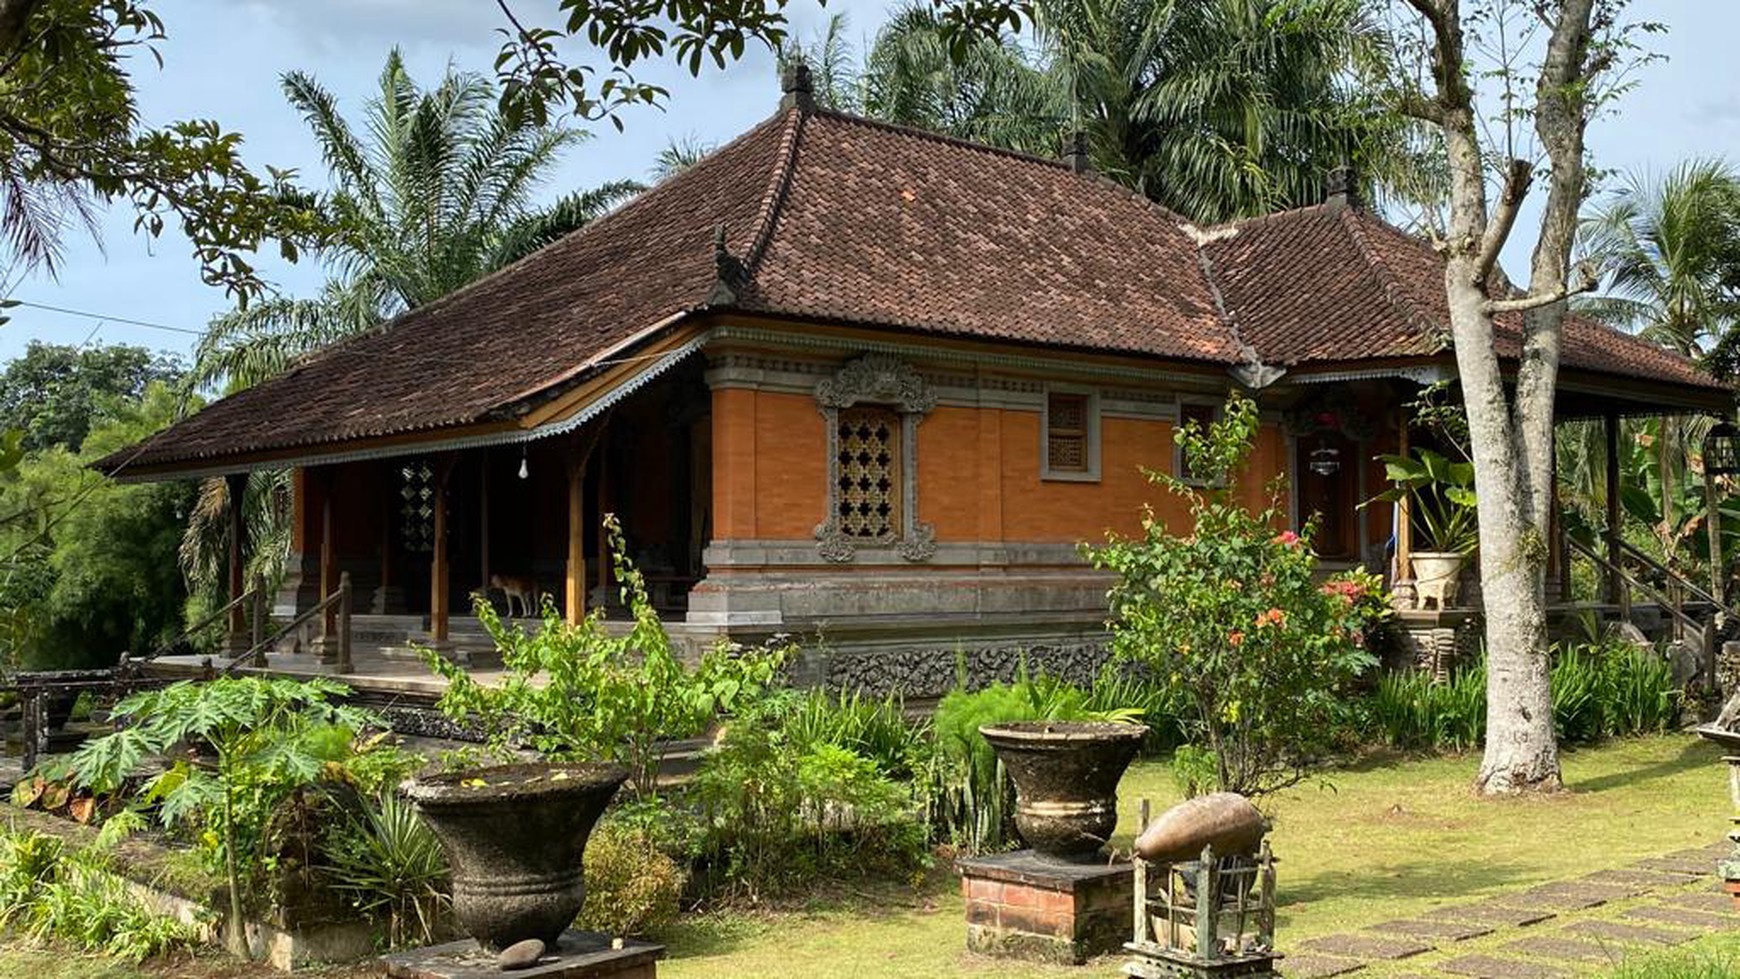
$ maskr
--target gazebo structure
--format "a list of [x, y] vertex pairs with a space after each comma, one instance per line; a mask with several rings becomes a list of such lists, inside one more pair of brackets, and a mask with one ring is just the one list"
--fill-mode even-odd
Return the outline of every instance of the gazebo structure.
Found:
[[[1211, 228], [1198, 227], [1072, 159], [1039, 159], [820, 109], [796, 71], [774, 116], [601, 220], [506, 269], [308, 358], [277, 377], [220, 401], [104, 463], [121, 480], [184, 479], [288, 467], [294, 471], [294, 553], [276, 615], [304, 612], [349, 579], [360, 651], [414, 639], [464, 646], [478, 637], [464, 597], [498, 577], [526, 579], [573, 619], [612, 596], [599, 517], [614, 511], [674, 633], [696, 643], [785, 632], [807, 637], [804, 679], [932, 693], [952, 684], [959, 655], [982, 676], [1005, 674], [1019, 662], [1083, 677], [1104, 658], [1105, 579], [1082, 561], [1078, 543], [1138, 529], [1142, 504], [1176, 525], [1186, 514], [1147, 482], [1141, 468], [1179, 472], [1175, 427], [1212, 417], [1230, 388], [1251, 392], [1263, 409], [1251, 493], [1272, 475], [1290, 478], [1293, 520], [1321, 519], [1313, 546], [1332, 565], [1407, 566], [1408, 527], [1386, 507], [1358, 507], [1383, 487], [1377, 455], [1406, 447], [1406, 405], [1423, 385], [1454, 377], [1439, 259], [1428, 244], [1381, 221], [1337, 182], [1321, 205]], [[1559, 405], [1566, 416], [1730, 412], [1732, 392], [1656, 345], [1572, 316], [1566, 327]], [[1501, 320], [1501, 354], [1515, 359], [1517, 323]]]

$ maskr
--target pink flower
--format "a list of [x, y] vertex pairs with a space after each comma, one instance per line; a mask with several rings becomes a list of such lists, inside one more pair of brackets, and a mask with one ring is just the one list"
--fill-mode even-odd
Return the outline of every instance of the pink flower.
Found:
[[1296, 547], [1300, 545], [1301, 539], [1299, 535], [1293, 531], [1289, 530], [1278, 535], [1275, 540], [1283, 545], [1291, 547]]

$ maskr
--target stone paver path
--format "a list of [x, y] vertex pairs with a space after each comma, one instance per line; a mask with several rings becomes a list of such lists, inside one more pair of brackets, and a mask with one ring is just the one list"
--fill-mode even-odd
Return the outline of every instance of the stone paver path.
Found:
[[1655, 953], [1714, 932], [1740, 929], [1740, 913], [1718, 888], [1716, 862], [1730, 853], [1733, 845], [1724, 841], [1705, 847], [1682, 850], [1572, 879], [1547, 883], [1465, 905], [1443, 907], [1347, 933], [1323, 936], [1297, 943], [1280, 965], [1286, 979], [1323, 979], [1345, 975], [1357, 979], [1370, 970], [1399, 979], [1398, 967], [1411, 979], [1568, 979], [1614, 965], [1628, 956]]

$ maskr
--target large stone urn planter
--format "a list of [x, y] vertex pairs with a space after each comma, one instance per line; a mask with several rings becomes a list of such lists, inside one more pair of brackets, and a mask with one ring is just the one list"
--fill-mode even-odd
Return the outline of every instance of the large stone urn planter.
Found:
[[1148, 729], [1144, 725], [1122, 723], [1046, 721], [987, 725], [979, 729], [1001, 760], [1017, 790], [1015, 825], [1024, 841], [1040, 855], [1057, 860], [1075, 862], [1091, 860], [1105, 847], [1117, 825], [1116, 788], [1125, 770], [1135, 756]]
[[442, 844], [452, 872], [453, 911], [458, 924], [482, 945], [499, 950], [527, 939], [539, 939], [552, 949], [580, 910], [584, 900], [583, 855], [590, 832], [628, 773], [622, 766], [591, 764], [523, 764], [476, 769], [406, 782], [401, 788]]

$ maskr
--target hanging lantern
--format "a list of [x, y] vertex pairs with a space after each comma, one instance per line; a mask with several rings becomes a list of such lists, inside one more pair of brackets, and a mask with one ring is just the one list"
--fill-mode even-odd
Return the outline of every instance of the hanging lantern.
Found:
[[525, 481], [529, 476], [529, 469], [526, 449], [522, 446], [522, 459], [518, 471], [518, 478]]
[[1740, 474], [1740, 428], [1724, 420], [1711, 428], [1703, 443], [1703, 461], [1705, 474], [1712, 477]]
[[1309, 457], [1308, 466], [1313, 473], [1323, 476], [1328, 476], [1334, 474], [1340, 469], [1339, 450], [1322, 444], [1311, 452]]

